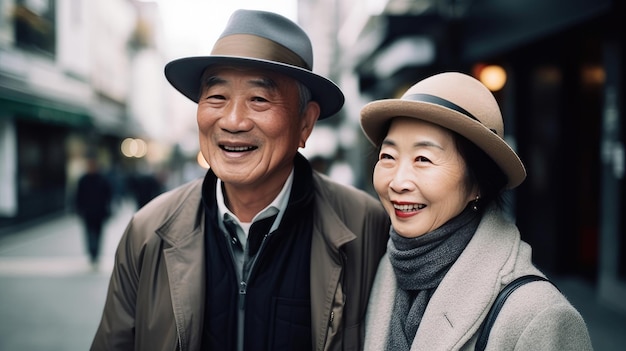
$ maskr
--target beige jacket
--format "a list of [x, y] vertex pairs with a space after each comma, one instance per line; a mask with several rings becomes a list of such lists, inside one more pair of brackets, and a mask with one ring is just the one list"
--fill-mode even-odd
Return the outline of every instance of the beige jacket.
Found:
[[[429, 301], [410, 350], [463, 350], [467, 351], [474, 350], [478, 330], [497, 294], [507, 283], [525, 274], [543, 275], [531, 262], [531, 247], [520, 239], [520, 235], [515, 225], [507, 220], [497, 210], [490, 210], [484, 215], [476, 232], [460, 256], [447, 273]], [[592, 349], [589, 333], [580, 314], [550, 282], [533, 282], [522, 286], [509, 296], [498, 316], [489, 336], [486, 350], [547, 350], [560, 351], [567, 350], [586, 351]], [[384, 350], [386, 345], [393, 303], [397, 285], [390, 261], [386, 255], [381, 262], [371, 296], [367, 317], [365, 350]]]
[[[205, 278], [204, 239], [204, 212], [201, 202], [201, 178], [160, 196], [137, 212], [128, 225], [119, 245], [101, 323], [96, 333], [91, 350], [166, 350], [199, 351], [203, 325]], [[361, 350], [363, 340], [364, 318], [370, 290], [378, 263], [385, 250], [388, 236], [389, 220], [378, 201], [364, 192], [335, 183], [324, 176], [314, 174], [315, 207], [311, 260], [311, 287], [313, 350]]]

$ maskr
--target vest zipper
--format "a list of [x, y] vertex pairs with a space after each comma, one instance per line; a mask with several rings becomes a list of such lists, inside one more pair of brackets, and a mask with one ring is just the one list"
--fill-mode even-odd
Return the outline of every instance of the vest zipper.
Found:
[[[255, 264], [257, 259], [260, 255], [265, 245], [265, 242], [268, 235], [265, 235], [257, 253], [257, 254], [253, 259], [250, 269], [246, 275], [245, 271], [244, 273], [246, 264], [245, 259], [244, 261], [241, 280], [239, 284], [238, 295], [239, 304], [238, 319], [238, 326], [237, 331], [238, 335], [237, 342], [237, 350], [239, 351], [243, 350], [244, 331], [245, 307], [245, 302], [247, 291], [247, 284], [249, 280], [252, 275]], [[231, 248], [231, 257], [234, 257], [233, 253]]]
[[[247, 273], [242, 272], [242, 279], [239, 284], [239, 306], [240, 310], [245, 310], [245, 300], [247, 292], [247, 284], [251, 276], [253, 275], [255, 266], [256, 266], [256, 262], [262, 253], [268, 237], [271, 233], [264, 235], [261, 243], [256, 255], [254, 256], [250, 267]], [[244, 260], [243, 269], [245, 270], [246, 263]]]
[[246, 281], [241, 281], [239, 285], [239, 309], [243, 310], [245, 306], [245, 300], [247, 288], [247, 284]]

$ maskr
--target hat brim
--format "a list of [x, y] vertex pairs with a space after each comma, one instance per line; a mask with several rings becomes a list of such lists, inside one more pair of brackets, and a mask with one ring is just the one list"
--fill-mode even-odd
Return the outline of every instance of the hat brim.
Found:
[[506, 175], [508, 180], [506, 188], [511, 189], [517, 187], [526, 178], [526, 171], [518, 156], [502, 138], [479, 122], [465, 115], [451, 109], [435, 104], [424, 102], [395, 99], [388, 99], [371, 102], [364, 106], [361, 112], [361, 127], [369, 141], [376, 146], [380, 146], [387, 132], [391, 119], [395, 117], [410, 117], [432, 123], [451, 130], [463, 136], [476, 145], [492, 158]]
[[313, 100], [318, 102], [320, 106], [320, 114], [319, 119], [327, 118], [339, 112], [345, 101], [345, 97], [337, 85], [331, 81], [306, 69], [273, 61], [233, 56], [199, 56], [183, 58], [171, 61], [165, 67], [165, 76], [172, 86], [192, 101], [198, 103], [201, 76], [206, 68], [213, 65], [232, 65], [265, 69], [281, 73], [291, 77], [301, 82], [311, 91]]

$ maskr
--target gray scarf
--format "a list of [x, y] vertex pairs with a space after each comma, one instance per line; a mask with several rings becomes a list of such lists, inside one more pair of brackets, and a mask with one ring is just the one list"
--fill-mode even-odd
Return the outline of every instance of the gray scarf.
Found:
[[392, 227], [390, 231], [390, 239], [388, 243], [388, 254], [397, 279], [398, 286], [391, 322], [387, 350], [392, 351], [409, 351], [414, 338], [429, 300], [449, 269], [460, 255], [472, 237], [477, 228], [480, 221], [480, 216], [468, 206], [463, 212], [435, 230], [415, 238], [408, 238], [398, 235]]

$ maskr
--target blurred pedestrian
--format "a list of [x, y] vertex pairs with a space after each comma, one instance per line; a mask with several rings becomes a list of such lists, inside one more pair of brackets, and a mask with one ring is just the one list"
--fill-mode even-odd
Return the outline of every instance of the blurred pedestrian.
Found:
[[165, 76], [174, 87], [197, 104], [197, 118], [201, 152], [211, 166], [204, 177], [158, 196], [135, 214], [119, 245], [102, 319], [91, 350], [261, 350], [359, 350], [363, 342], [363, 320], [376, 267], [385, 249], [389, 219], [378, 201], [363, 191], [340, 184], [315, 171], [298, 149], [304, 147], [317, 120], [330, 117], [339, 111], [344, 102], [344, 95], [333, 82], [312, 72], [312, 46], [306, 33], [292, 21], [277, 14], [263, 11], [237, 10], [232, 16], [209, 56], [177, 59], [165, 65]]
[[113, 193], [112, 187], [108, 179], [101, 171], [96, 157], [89, 157], [87, 161], [87, 170], [85, 174], [80, 177], [77, 185], [75, 197], [75, 210], [80, 217], [83, 225], [86, 245], [90, 261], [93, 267], [96, 268], [99, 260], [101, 243], [102, 239], [103, 226], [106, 220], [111, 214], [111, 205]]
[[[373, 185], [392, 222], [386, 256], [381, 261], [369, 304], [366, 327], [366, 350], [475, 350], [482, 344], [488, 350], [592, 350], [589, 334], [581, 315], [531, 262], [531, 247], [521, 240], [518, 228], [504, 213], [504, 191], [518, 186], [527, 176], [521, 160], [503, 138], [504, 127], [499, 107], [491, 92], [473, 77], [458, 72], [446, 72], [429, 77], [412, 86], [400, 99], [389, 99], [370, 102], [361, 111], [361, 126], [368, 139], [379, 148], [379, 157], [374, 169]], [[520, 287], [506, 299], [489, 333], [479, 340], [479, 329], [501, 289], [518, 278], [530, 275], [532, 282]]]

